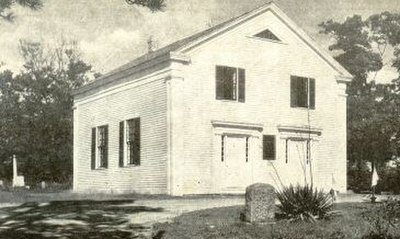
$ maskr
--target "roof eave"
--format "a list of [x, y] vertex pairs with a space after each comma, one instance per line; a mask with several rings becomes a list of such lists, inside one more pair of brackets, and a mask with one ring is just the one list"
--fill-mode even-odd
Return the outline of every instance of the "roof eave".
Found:
[[175, 52], [167, 52], [166, 54], [160, 55], [156, 57], [145, 60], [135, 65], [133, 65], [120, 71], [115, 70], [83, 86], [73, 90], [72, 94], [74, 97], [86, 92], [105, 85], [138, 72], [143, 71], [155, 65], [160, 64], [166, 62], [179, 62], [185, 64], [190, 63], [191, 59], [187, 56], [183, 54]]
[[247, 21], [264, 13], [269, 10], [274, 3], [271, 1], [254, 10], [244, 14], [225, 26], [218, 30], [195, 40], [177, 49], [176, 52], [185, 53], [186, 53], [192, 49], [195, 48], [208, 40], [220, 35], [225, 32], [226, 32], [235, 27], [243, 22]]
[[285, 22], [288, 27], [292, 29], [293, 32], [297, 34], [300, 38], [324, 60], [333, 68], [338, 72], [341, 77], [346, 78], [351, 80], [353, 77], [342, 65], [333, 58], [329, 52], [322, 47], [313, 39], [300, 27], [293, 21], [275, 4], [271, 4], [271, 10], [279, 17], [280, 17], [283, 22]]
[[336, 81], [339, 83], [350, 83], [352, 81], [354, 77], [351, 74], [350, 76], [344, 75], [337, 75], [336, 77]]

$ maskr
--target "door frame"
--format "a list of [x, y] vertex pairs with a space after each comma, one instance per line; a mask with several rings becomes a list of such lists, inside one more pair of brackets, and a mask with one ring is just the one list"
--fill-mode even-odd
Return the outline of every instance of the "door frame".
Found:
[[[221, 177], [223, 176], [220, 169], [221, 165], [221, 141], [222, 136], [230, 136], [249, 137], [250, 142], [259, 142], [262, 136], [263, 126], [262, 124], [248, 123], [238, 122], [216, 121], [211, 121], [213, 128], [212, 132], [213, 142], [213, 155], [211, 164], [212, 184], [212, 189], [213, 193], [244, 193], [244, 191], [231, 192], [225, 191], [222, 184]], [[259, 159], [258, 154], [254, 154], [250, 161], [252, 170], [252, 178], [254, 175], [253, 168], [255, 160]], [[254, 145], [255, 151], [259, 151], [256, 149], [260, 146], [257, 144]]]
[[[284, 126], [280, 125], [278, 128], [279, 134], [279, 138], [280, 142], [286, 142], [282, 146], [286, 148], [283, 152], [282, 158], [284, 159], [289, 156], [287, 150], [288, 152], [288, 144], [290, 140], [295, 141], [309, 141], [311, 149], [309, 161], [311, 169], [309, 176], [309, 178], [312, 173], [313, 180], [315, 185], [315, 180], [317, 177], [316, 172], [318, 171], [316, 167], [317, 163], [313, 161], [316, 159], [315, 155], [318, 150], [318, 143], [320, 142], [322, 133], [322, 129], [317, 127], [297, 126]], [[281, 162], [283, 163], [278, 164], [278, 170], [287, 170], [285, 162]], [[289, 184], [288, 179], [283, 178], [284, 184]], [[312, 146], [315, 145], [315, 147]]]

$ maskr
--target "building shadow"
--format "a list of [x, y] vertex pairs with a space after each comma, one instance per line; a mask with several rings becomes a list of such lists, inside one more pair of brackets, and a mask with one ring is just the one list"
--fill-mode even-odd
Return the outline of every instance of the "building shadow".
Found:
[[81, 200], [79, 201], [55, 201], [47, 203], [42, 203], [30, 202], [14, 207], [0, 208], [0, 238], [17, 238], [21, 239], [52, 238], [83, 238], [87, 239], [92, 238], [129, 238], [137, 236], [149, 229], [141, 225], [131, 225], [128, 217], [141, 212], [162, 212], [163, 208], [154, 208], [132, 205], [133, 200], [119, 200], [107, 201]]

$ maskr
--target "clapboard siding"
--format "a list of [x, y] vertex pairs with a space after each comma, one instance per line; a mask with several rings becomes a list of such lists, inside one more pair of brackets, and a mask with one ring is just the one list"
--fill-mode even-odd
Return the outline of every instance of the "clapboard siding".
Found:
[[[346, 122], [346, 98], [339, 96], [340, 90], [335, 78], [338, 73], [321, 58], [270, 11], [252, 20], [199, 47], [188, 53], [191, 58], [191, 64], [182, 68], [185, 76], [185, 97], [184, 107], [186, 119], [184, 123], [184, 152], [185, 156], [184, 189], [185, 193], [209, 193], [213, 191], [213, 181], [217, 180], [212, 168], [214, 151], [219, 148], [213, 145], [213, 128], [211, 124], [213, 120], [262, 124], [264, 128], [262, 134], [273, 134], [279, 136], [277, 128], [281, 125], [304, 126], [309, 124], [313, 127], [322, 128], [322, 133], [318, 143], [318, 158], [313, 162], [315, 166], [314, 173], [315, 182], [322, 187], [328, 189], [332, 186], [332, 176], [333, 174], [342, 192], [346, 187], [345, 177], [346, 155], [346, 140], [345, 136]], [[217, 100], [215, 94], [215, 65], [222, 65], [246, 69], [246, 99], [245, 103]], [[316, 110], [295, 109], [290, 107], [290, 75], [316, 78]], [[276, 43], [249, 37], [256, 33], [268, 28], [282, 39], [283, 43]], [[285, 178], [284, 151], [283, 145], [278, 145], [277, 159], [274, 163], [281, 177]], [[262, 161], [261, 156], [257, 162], [258, 170], [257, 175], [267, 175], [272, 173], [267, 161]], [[268, 176], [260, 176], [257, 180], [263, 181], [270, 180]]]
[[[164, 80], [168, 75], [159, 75], [142, 80], [138, 79], [130, 79], [133, 83], [119, 88], [118, 84], [113, 91], [98, 95], [94, 92], [75, 102], [74, 150], [75, 154], [74, 161], [75, 166], [74, 179], [74, 190], [81, 192], [95, 191], [116, 192], [167, 193], [167, 164], [166, 160], [167, 146], [166, 104], [167, 100], [166, 86]], [[141, 165], [136, 167], [119, 167], [119, 121], [126, 120], [136, 117], [141, 117]], [[102, 170], [91, 170], [90, 165], [90, 128], [105, 124], [109, 125], [109, 168]]]

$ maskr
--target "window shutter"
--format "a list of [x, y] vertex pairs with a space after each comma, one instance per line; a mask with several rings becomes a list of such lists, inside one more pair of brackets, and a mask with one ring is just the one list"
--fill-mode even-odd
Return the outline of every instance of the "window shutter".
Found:
[[224, 99], [224, 82], [223, 78], [224, 72], [224, 67], [218, 66], [216, 66], [216, 99]]
[[315, 94], [316, 96], [315, 92], [316, 88], [315, 90], [315, 79], [312, 79], [311, 77], [310, 81], [309, 90], [310, 90], [309, 97], [309, 103], [310, 109], [315, 109]]
[[140, 147], [141, 149], [140, 141], [141, 135], [140, 128], [140, 118], [136, 118], [138, 119], [135, 119], [134, 139], [134, 155], [135, 165], [140, 165]]
[[92, 134], [91, 151], [91, 168], [93, 171], [96, 167], [96, 128], [92, 128]]
[[263, 159], [266, 160], [275, 160], [275, 136], [271, 135], [264, 135], [263, 138]]
[[238, 72], [239, 76], [239, 86], [238, 84], [239, 90], [239, 96], [238, 98], [239, 102], [245, 102], [245, 88], [246, 90], [245, 83], [245, 69], [243, 69], [239, 68]]
[[105, 137], [104, 141], [105, 143], [104, 158], [104, 168], [108, 168], [108, 126], [105, 126], [104, 132], [105, 136], [103, 137]]
[[293, 76], [291, 76], [291, 84], [290, 88], [291, 96], [291, 107], [297, 107], [298, 105], [297, 99], [298, 94], [297, 89], [298, 91], [297, 77]]
[[121, 121], [119, 127], [119, 167], [123, 167], [124, 165], [124, 131], [124, 121]]
[[307, 108], [309, 107], [308, 96], [309, 98], [308, 90], [309, 92], [308, 85], [308, 78], [306, 78], [300, 77], [302, 78], [298, 78], [298, 92], [300, 93], [298, 97], [298, 106], [301, 107]]

